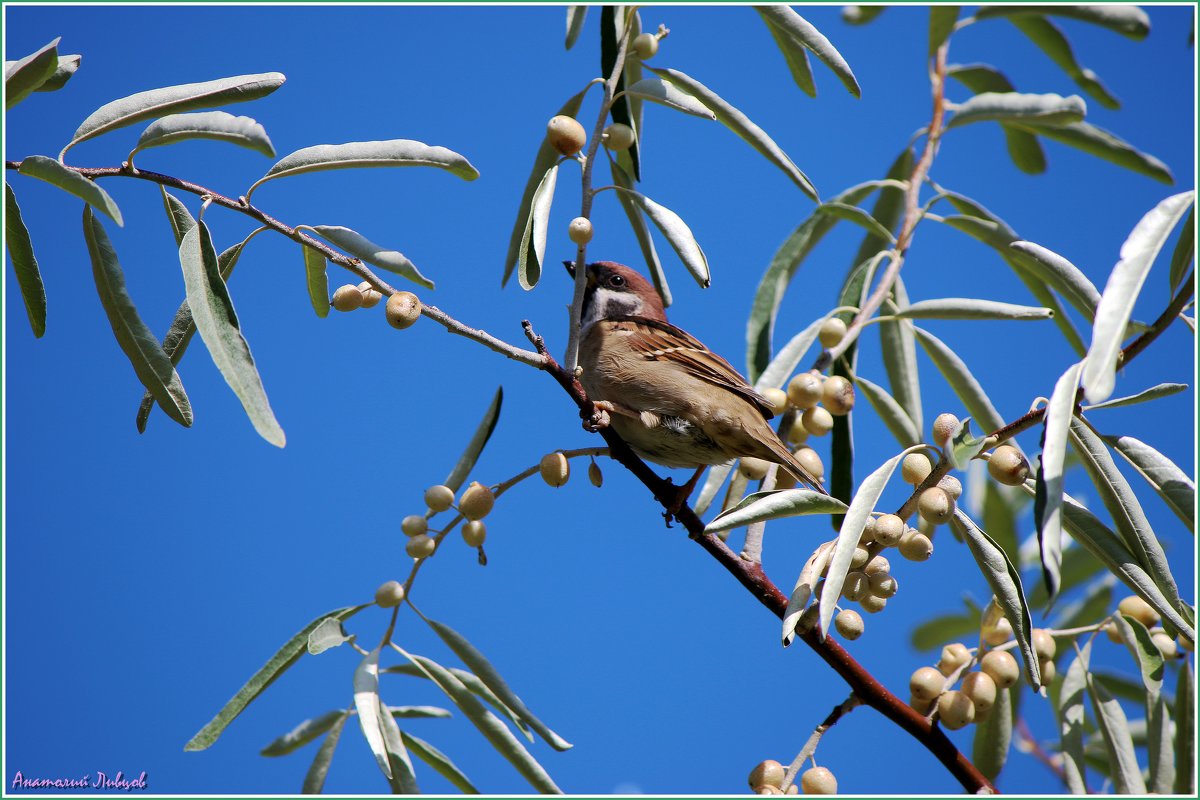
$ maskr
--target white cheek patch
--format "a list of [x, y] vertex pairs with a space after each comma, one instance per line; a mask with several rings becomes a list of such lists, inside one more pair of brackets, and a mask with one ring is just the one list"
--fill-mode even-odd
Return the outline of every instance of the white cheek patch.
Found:
[[601, 286], [593, 290], [590, 306], [587, 310], [581, 324], [582, 328], [586, 329], [595, 322], [617, 316], [638, 316], [642, 313], [643, 303], [642, 299], [635, 294], [627, 292], [617, 292]]

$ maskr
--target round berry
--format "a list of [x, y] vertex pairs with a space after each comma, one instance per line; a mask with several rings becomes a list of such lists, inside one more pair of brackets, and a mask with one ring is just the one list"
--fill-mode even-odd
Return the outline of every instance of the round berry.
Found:
[[1132, 617], [1136, 619], [1148, 628], [1152, 627], [1160, 621], [1160, 615], [1143, 599], [1137, 595], [1126, 597], [1119, 602], [1118, 609], [1122, 615]]
[[953, 414], [948, 413], [944, 413], [937, 416], [932, 426], [933, 442], [940, 447], [945, 447], [954, 434], [958, 432], [960, 425], [959, 419]]
[[861, 636], [864, 630], [864, 623], [862, 617], [856, 612], [850, 609], [846, 609], [839, 612], [835, 618], [834, 623], [835, 628], [842, 637], [848, 640], [856, 640]]
[[570, 474], [570, 464], [566, 456], [561, 451], [545, 455], [541, 460], [539, 468], [541, 476], [546, 483], [552, 487], [559, 488], [568, 482]]
[[814, 767], [805, 771], [801, 777], [801, 789], [804, 794], [829, 795], [837, 794], [837, 780], [831, 771], [824, 767]]
[[798, 482], [795, 476], [785, 469], [777, 469], [774, 487], [777, 490], [781, 490], [795, 488]]
[[448, 486], [442, 485], [434, 485], [425, 491], [424, 496], [424, 500], [429, 509], [435, 512], [441, 512], [447, 510], [453, 505], [455, 497], [454, 492]]
[[1056, 653], [1056, 643], [1053, 637], [1047, 630], [1040, 628], [1034, 628], [1031, 633], [1031, 643], [1036, 654], [1039, 660], [1044, 661], [1053, 659]]
[[634, 144], [636, 138], [633, 129], [628, 125], [621, 123], [615, 123], [604, 129], [604, 142], [608, 149], [614, 151], [622, 151], [626, 150]]
[[789, 443], [793, 445], [797, 445], [805, 443], [809, 437], [809, 433], [797, 419], [790, 428], [787, 438]]
[[783, 791], [777, 787], [768, 785], [762, 785], [755, 789], [756, 794], [761, 795], [782, 795]]
[[593, 461], [590, 464], [588, 468], [588, 477], [590, 482], [594, 487], [599, 488], [603, 485], [603, 477], [601, 469], [597, 463]]
[[1002, 617], [989, 627], [984, 627], [981, 631], [981, 637], [986, 644], [993, 647], [1004, 643], [1013, 637], [1013, 630], [1011, 624], [1007, 618]]
[[459, 511], [467, 520], [480, 520], [487, 516], [494, 506], [495, 497], [490, 489], [477, 482], [472, 482], [465, 492], [463, 493], [459, 502]]
[[823, 322], [820, 327], [818, 333], [818, 338], [822, 346], [827, 349], [835, 346], [841, 342], [847, 331], [846, 323], [838, 317], [831, 317]]
[[1041, 676], [1041, 681], [1042, 685], [1049, 685], [1054, 681], [1056, 674], [1056, 668], [1055, 663], [1051, 660], [1044, 660], [1039, 662]]
[[754, 481], [760, 481], [765, 478], [770, 466], [770, 462], [760, 459], [752, 457], [743, 457], [739, 463], [739, 472], [749, 480]]
[[407, 554], [414, 558], [425, 558], [433, 554], [436, 549], [436, 543], [433, 538], [424, 534], [409, 538], [405, 549]]
[[871, 593], [877, 597], [889, 599], [897, 593], [898, 589], [898, 584], [895, 578], [885, 573], [876, 573], [870, 577]]
[[334, 293], [331, 302], [331, 306], [336, 310], [343, 312], [347, 312], [355, 310], [359, 308], [363, 305], [364, 297], [362, 292], [355, 286], [347, 284], [339, 287]]
[[787, 395], [792, 405], [799, 409], [809, 409], [817, 405], [822, 396], [822, 384], [818, 375], [809, 372], [799, 374], [792, 378], [787, 387]]
[[918, 499], [918, 512], [922, 518], [934, 524], [943, 524], [953, 517], [955, 506], [954, 501], [946, 491], [937, 487], [931, 487], [922, 491]]
[[937, 487], [946, 492], [956, 504], [961, 495], [963, 490], [962, 485], [958, 478], [950, 475], [946, 475], [939, 480]]
[[1004, 485], [1015, 486], [1022, 485], [1029, 475], [1030, 467], [1022, 453], [1011, 445], [1000, 445], [994, 449], [988, 461], [988, 471], [995, 480]]
[[843, 588], [842, 595], [852, 602], [857, 602], [870, 594], [870, 584], [869, 579], [863, 572], [853, 571], [847, 574], [843, 584]]
[[931, 557], [934, 548], [931, 539], [924, 534], [909, 528], [900, 541], [898, 547], [900, 554], [907, 560], [919, 562], [926, 561]]
[[1155, 631], [1152, 635], [1152, 641], [1164, 658], [1171, 659], [1176, 658], [1178, 654], [1178, 648], [1175, 640], [1163, 631]]
[[547, 127], [547, 137], [553, 148], [565, 156], [572, 156], [579, 152], [586, 142], [586, 133], [582, 125], [572, 117], [564, 115], [557, 115], [549, 120]]
[[823, 436], [829, 433], [834, 423], [832, 413], [821, 406], [815, 406], [804, 411], [801, 417], [801, 423], [808, 432], [815, 436]]
[[1124, 638], [1121, 631], [1114, 622], [1110, 621], [1105, 624], [1102, 628], [1110, 641], [1116, 644], [1124, 644]]
[[378, 606], [385, 608], [390, 608], [398, 605], [403, 601], [405, 594], [403, 586], [400, 582], [393, 580], [384, 583], [377, 588], [375, 595], [375, 601]]
[[648, 33], [642, 33], [635, 37], [632, 43], [632, 50], [641, 60], [647, 60], [653, 57], [657, 53], [659, 44], [658, 38], [654, 34]]
[[415, 323], [421, 314], [422, 306], [421, 302], [414, 294], [404, 291], [399, 291], [389, 297], [385, 307], [385, 316], [388, 324], [397, 329], [406, 329]]
[[961, 643], [952, 643], [943, 647], [937, 668], [942, 674], [948, 677], [965, 664], [971, 660], [971, 654], [965, 645]]
[[900, 517], [892, 514], [886, 514], [876, 518], [874, 530], [875, 541], [885, 547], [891, 547], [897, 545], [903, 536], [906, 528]]
[[465, 523], [461, 530], [462, 536], [465, 542], [468, 546], [477, 548], [483, 545], [486, 538], [486, 527], [483, 522], [476, 520], [472, 520]]
[[803, 446], [796, 451], [794, 455], [799, 463], [811, 476], [819, 481], [823, 479], [824, 475], [824, 465], [818, 453], [812, 448], [807, 446]]
[[761, 393], [767, 401], [776, 415], [781, 415], [787, 410], [789, 403], [787, 393], [778, 388], [767, 388]]
[[877, 575], [887, 575], [890, 571], [890, 563], [888, 559], [881, 555], [875, 555], [863, 568], [864, 573], [873, 578]]
[[593, 226], [590, 220], [585, 217], [577, 217], [572, 219], [568, 226], [568, 236], [572, 242], [578, 245], [584, 245], [590, 242], [593, 236]]
[[412, 537], [422, 535], [427, 532], [428, 527], [426, 518], [422, 515], [409, 515], [404, 517], [401, 523], [401, 529], [406, 536]]
[[371, 284], [367, 281], [363, 281], [357, 287], [363, 298], [361, 305], [362, 308], [371, 308], [378, 304], [382, 298], [382, 294], [373, 288]]
[[777, 761], [768, 759], [761, 762], [752, 770], [748, 777], [748, 783], [756, 792], [760, 787], [769, 786], [778, 789], [782, 787], [786, 769]]
[[945, 688], [945, 676], [935, 668], [929, 667], [922, 667], [913, 672], [910, 678], [910, 691], [913, 697], [926, 702], [939, 696]]
[[961, 692], [968, 697], [974, 706], [976, 720], [980, 720], [986, 717], [994, 705], [997, 697], [997, 687], [995, 682], [986, 672], [970, 672], [962, 679]]
[[868, 517], [859, 538], [859, 544], [869, 544], [875, 541], [875, 517]]
[[903, 458], [901, 472], [903, 482], [916, 486], [926, 479], [932, 471], [933, 466], [929, 458], [923, 453], [910, 453]]
[[869, 613], [879, 613], [886, 607], [887, 599], [873, 594], [867, 594], [859, 600], [860, 606]]
[[975, 708], [970, 698], [958, 691], [949, 691], [940, 696], [938, 700], [938, 716], [942, 725], [951, 730], [958, 730], [973, 722], [975, 717]]
[[846, 378], [839, 376], [832, 376], [825, 381], [822, 387], [822, 402], [832, 416], [845, 416], [853, 409], [855, 401], [855, 392], [853, 386]]

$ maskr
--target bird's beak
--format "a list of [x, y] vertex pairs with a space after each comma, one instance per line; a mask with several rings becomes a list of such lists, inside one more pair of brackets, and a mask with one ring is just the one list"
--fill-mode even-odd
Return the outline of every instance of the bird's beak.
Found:
[[575, 270], [574, 261], [565, 260], [562, 262], [569, 275], [573, 278], [575, 277]]

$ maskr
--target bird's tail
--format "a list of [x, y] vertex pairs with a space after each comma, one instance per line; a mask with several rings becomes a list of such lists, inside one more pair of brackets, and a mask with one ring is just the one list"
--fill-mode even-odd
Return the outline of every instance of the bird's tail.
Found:
[[777, 437], [774, 441], [763, 442], [771, 451], [776, 462], [790, 473], [798, 481], [818, 492], [828, 496], [829, 493], [819, 480], [803, 467], [792, 453]]

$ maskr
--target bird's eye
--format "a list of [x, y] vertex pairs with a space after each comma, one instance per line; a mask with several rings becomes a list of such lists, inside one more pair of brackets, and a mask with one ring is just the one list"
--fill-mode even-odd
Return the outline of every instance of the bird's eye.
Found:
[[614, 287], [620, 287], [625, 284], [625, 280], [622, 276], [618, 275], [614, 275], [609, 279], [609, 284]]

